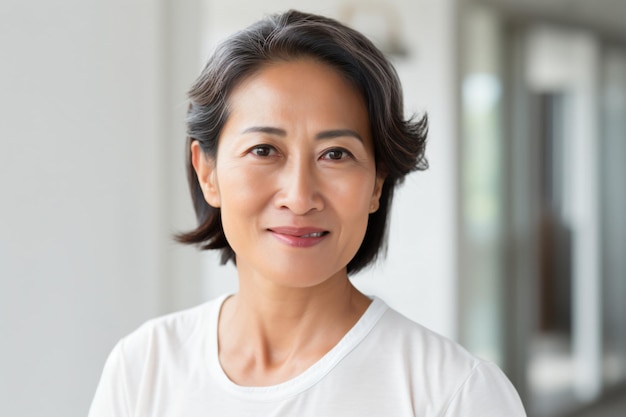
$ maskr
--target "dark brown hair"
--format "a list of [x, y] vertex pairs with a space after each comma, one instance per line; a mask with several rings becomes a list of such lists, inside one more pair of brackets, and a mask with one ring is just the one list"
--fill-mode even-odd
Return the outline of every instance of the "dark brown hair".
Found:
[[187, 173], [192, 198], [199, 225], [196, 229], [176, 236], [179, 242], [199, 245], [201, 249], [220, 249], [222, 262], [235, 261], [235, 255], [227, 240], [222, 227], [220, 209], [212, 207], [205, 201], [197, 176], [191, 162], [191, 142], [198, 141], [203, 152], [210, 157], [216, 157], [219, 136], [229, 114], [228, 99], [235, 86], [243, 79], [251, 75], [269, 62], [292, 60], [302, 57], [316, 59], [333, 67], [355, 86], [363, 95], [368, 111], [377, 169], [386, 176], [381, 195], [378, 210], [370, 215], [364, 239], [356, 254], [347, 266], [348, 273], [354, 273], [374, 261], [385, 245], [388, 216], [395, 186], [411, 171], [427, 169], [427, 162], [424, 155], [427, 130], [427, 117], [405, 120], [403, 112], [403, 100], [400, 82], [394, 69], [382, 52], [360, 33], [330, 18], [291, 10], [287, 12], [270, 16], [231, 36], [219, 45], [189, 92], [190, 103], [187, 118]]

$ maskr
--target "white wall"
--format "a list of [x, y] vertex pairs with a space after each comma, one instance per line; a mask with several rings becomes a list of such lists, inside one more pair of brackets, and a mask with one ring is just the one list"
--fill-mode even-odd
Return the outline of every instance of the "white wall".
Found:
[[[4, 0], [0, 5], [0, 230], [0, 416], [85, 416], [104, 361], [114, 342], [146, 319], [192, 300], [184, 285], [170, 286], [171, 281], [185, 282], [183, 271], [194, 271], [193, 261], [181, 267], [181, 250], [174, 251], [169, 235], [175, 229], [189, 225], [182, 220], [191, 211], [186, 192], [184, 202], [173, 201], [169, 188], [170, 171], [182, 166], [184, 133], [178, 115], [184, 111], [184, 95], [171, 80], [185, 72], [183, 67], [169, 64], [168, 49], [175, 49], [194, 73], [198, 70], [199, 49], [170, 33], [182, 25], [172, 23], [164, 2], [147, 0], [86, 1], [82, 0]], [[178, 84], [189, 85], [191, 77]], [[184, 182], [176, 186], [186, 191]]]
[[[342, 4], [356, 4], [360, 10], [374, 10], [381, 4], [380, 12], [391, 10], [391, 14], [399, 17], [400, 30], [409, 53], [408, 57], [395, 59], [395, 64], [403, 83], [407, 113], [428, 112], [431, 124], [427, 153], [431, 167], [428, 171], [411, 174], [397, 194], [391, 224], [388, 260], [354, 278], [355, 284], [367, 293], [377, 295], [408, 316], [448, 336], [456, 337], [456, 219], [455, 210], [456, 146], [455, 63], [455, 2], [451, 0], [338, 1], [319, 0], [314, 3], [304, 0], [295, 1], [277, 0], [249, 3], [232, 1], [206, 0], [210, 22], [207, 33], [207, 52], [217, 41], [267, 14], [292, 8], [339, 17]], [[216, 257], [209, 255], [205, 263], [205, 293], [210, 297], [236, 288], [234, 267], [221, 268], [217, 266]], [[377, 36], [384, 32], [378, 30], [372, 33]]]

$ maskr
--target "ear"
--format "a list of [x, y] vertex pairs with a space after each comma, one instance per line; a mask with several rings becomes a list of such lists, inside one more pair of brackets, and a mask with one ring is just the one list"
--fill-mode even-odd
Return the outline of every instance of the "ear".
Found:
[[378, 172], [376, 176], [375, 183], [370, 205], [370, 209], [369, 214], [373, 213], [377, 211], [379, 207], [379, 202], [386, 175], [382, 174], [383, 173]]
[[221, 204], [220, 194], [216, 174], [216, 163], [215, 159], [205, 154], [202, 150], [198, 141], [193, 141], [191, 145], [191, 161], [197, 176], [201, 188], [206, 202], [213, 207], [219, 208]]

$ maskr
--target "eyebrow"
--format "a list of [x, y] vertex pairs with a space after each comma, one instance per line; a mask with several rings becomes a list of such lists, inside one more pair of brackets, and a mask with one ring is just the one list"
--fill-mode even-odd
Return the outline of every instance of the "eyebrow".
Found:
[[242, 132], [242, 134], [253, 133], [264, 133], [272, 135], [281, 136], [286, 136], [287, 134], [285, 130], [283, 129], [273, 127], [265, 126], [255, 126], [247, 128]]
[[[315, 137], [317, 140], [330, 139], [341, 137], [352, 137], [357, 139], [363, 143], [363, 139], [356, 131], [349, 129], [335, 129], [319, 132]], [[254, 126], [245, 129], [242, 133], [244, 134], [251, 133], [264, 133], [283, 137], [287, 136], [287, 132], [283, 129], [274, 127], [266, 126]]]
[[363, 143], [363, 139], [356, 131], [349, 129], [339, 129], [326, 131], [321, 132], [316, 135], [316, 139], [329, 139], [348, 136], [349, 137], [353, 137], [357, 139]]

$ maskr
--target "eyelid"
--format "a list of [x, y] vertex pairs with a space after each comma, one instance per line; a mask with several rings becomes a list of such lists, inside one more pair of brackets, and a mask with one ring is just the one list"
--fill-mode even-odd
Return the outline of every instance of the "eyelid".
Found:
[[321, 156], [322, 158], [331, 152], [340, 152], [344, 154], [344, 155], [345, 156], [340, 159], [329, 159], [327, 160], [339, 161], [354, 157], [353, 153], [348, 150], [348, 149], [341, 147], [336, 146], [331, 148], [330, 148], [323, 151]]
[[[251, 154], [256, 157], [262, 158], [266, 158], [272, 156], [274, 156], [278, 151], [276, 147], [270, 144], [265, 143], [261, 143], [253, 146], [248, 149], [246, 153]], [[266, 148], [270, 151], [268, 155], [258, 155], [253, 152], [256, 150], [260, 149], [262, 148]]]

